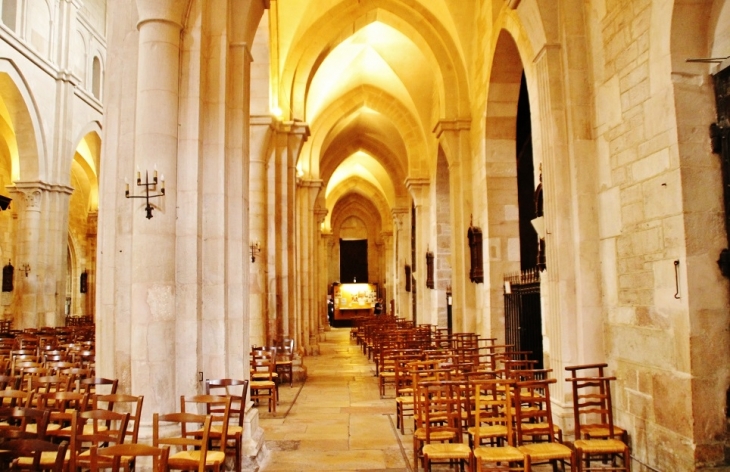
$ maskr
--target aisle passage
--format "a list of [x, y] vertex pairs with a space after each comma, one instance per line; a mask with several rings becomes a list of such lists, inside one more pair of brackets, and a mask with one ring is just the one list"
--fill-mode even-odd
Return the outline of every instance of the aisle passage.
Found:
[[266, 446], [270, 453], [261, 470], [266, 472], [281, 471], [363, 471], [368, 470], [391, 471], [411, 471], [411, 465], [406, 457], [411, 455], [412, 439], [410, 435], [402, 436], [395, 428], [395, 406], [393, 398], [380, 399], [373, 363], [368, 361], [354, 341], [350, 341], [349, 329], [338, 328], [326, 333], [326, 340], [320, 343], [321, 355], [304, 358], [309, 377], [303, 385], [294, 383], [294, 389], [284, 385], [280, 386], [281, 400], [274, 416], [261, 407], [261, 425], [265, 431]]

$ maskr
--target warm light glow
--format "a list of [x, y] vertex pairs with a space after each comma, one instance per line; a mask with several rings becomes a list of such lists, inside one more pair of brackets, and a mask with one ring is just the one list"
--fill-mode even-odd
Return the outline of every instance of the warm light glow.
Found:
[[280, 119], [282, 116], [283, 112], [281, 108], [279, 107], [273, 107], [271, 110], [272, 115]]

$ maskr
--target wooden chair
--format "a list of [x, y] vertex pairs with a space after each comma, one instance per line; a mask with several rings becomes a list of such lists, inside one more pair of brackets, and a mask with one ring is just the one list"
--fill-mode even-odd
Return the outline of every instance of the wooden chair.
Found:
[[[576, 428], [580, 426], [580, 432], [576, 431], [576, 439], [583, 438], [587, 439], [596, 438], [600, 439], [611, 438], [618, 438], [626, 444], [630, 444], [627, 431], [613, 422], [612, 409], [607, 407], [607, 402], [610, 398], [611, 391], [600, 390], [606, 386], [586, 384], [582, 383], [573, 384], [574, 414], [576, 407], [580, 410], [588, 409], [598, 413], [598, 417], [594, 416], [584, 419], [582, 423], [575, 422]], [[604, 369], [609, 366], [603, 363], [569, 366], [564, 369], [569, 372], [570, 376], [566, 381], [582, 378], [608, 378], [604, 373]], [[609, 418], [612, 423], [612, 428], [608, 429]]]
[[[481, 472], [503, 470], [530, 472], [531, 468], [530, 458], [514, 447], [513, 421], [512, 414], [512, 386], [514, 382], [510, 380], [494, 379], [477, 380], [473, 383], [474, 399], [474, 411], [475, 425], [468, 430], [472, 439], [474, 459], [474, 470]], [[489, 444], [485, 445], [485, 439]]]
[[[96, 408], [103, 408], [121, 413], [129, 413], [129, 418], [127, 424], [127, 430], [124, 439], [126, 444], [136, 444], [138, 440], [142, 409], [144, 397], [124, 394], [116, 394], [96, 395]], [[136, 456], [131, 455], [121, 457], [120, 462], [128, 472], [135, 469]]]
[[268, 403], [268, 412], [276, 413], [276, 405], [278, 400], [277, 391], [277, 387], [274, 376], [275, 370], [275, 357], [266, 356], [251, 359], [251, 380], [249, 384], [251, 392], [251, 400], [258, 404], [260, 400], [266, 399]]
[[515, 383], [513, 406], [515, 413], [515, 433], [517, 449], [529, 458], [531, 465], [542, 462], [550, 462], [555, 470], [559, 462], [565, 470], [565, 461], [570, 461], [571, 472], [575, 470], [575, 455], [572, 449], [560, 442], [561, 436], [556, 433], [560, 430], [553, 424], [549, 385], [555, 383], [555, 379], [520, 382]]
[[[206, 467], [221, 467], [225, 461], [228, 429], [230, 414], [231, 396], [219, 395], [202, 394], [204, 395], [181, 396], [181, 412], [203, 413], [211, 417], [211, 423], [209, 437], [208, 457], [206, 460]], [[213, 444], [217, 442], [217, 447]]]
[[[71, 463], [70, 472], [74, 472], [79, 468], [89, 468], [91, 463], [91, 451], [87, 448], [123, 444], [129, 418], [129, 413], [120, 413], [104, 409], [94, 409], [78, 413], [78, 422], [74, 431], [71, 426], [68, 430], [70, 434], [76, 434], [71, 439], [70, 444], [74, 445], [75, 449], [71, 448]], [[95, 458], [96, 462], [104, 462], [111, 466], [112, 459], [103, 456]]]
[[33, 392], [20, 390], [13, 390], [10, 389], [6, 390], [0, 390], [0, 406], [9, 407], [30, 407], [33, 397]]
[[29, 438], [46, 439], [46, 434], [50, 413], [48, 410], [20, 407], [0, 407], [0, 439], [3, 441], [14, 439], [25, 439]]
[[262, 369], [260, 373], [256, 370], [251, 370], [251, 381], [266, 381], [270, 378], [274, 381], [276, 390], [276, 401], [278, 405], [279, 381], [279, 376], [276, 367], [277, 352], [278, 350], [276, 346], [272, 346], [268, 347], [253, 347], [251, 353], [251, 359], [255, 361], [265, 361], [273, 363], [273, 372], [269, 374]]
[[[211, 416], [188, 413], [175, 413], [165, 414], [153, 413], [153, 446], [158, 447], [167, 446], [171, 448], [168, 464], [168, 469], [196, 470], [202, 472], [206, 470], [206, 460], [208, 456], [208, 450]], [[161, 430], [172, 434], [161, 435]], [[211, 467], [216, 472], [220, 471], [218, 467]], [[174, 427], [175, 433], [171, 432]]]
[[[613, 420], [610, 381], [614, 381], [616, 377], [589, 377], [585, 378], [570, 378], [566, 380], [571, 382], [573, 398], [573, 406], [576, 438], [574, 442], [578, 472], [594, 470], [630, 472], [630, 453], [628, 445], [619, 438], [623, 431], [614, 427]], [[602, 462], [611, 461], [609, 465], [603, 464], [599, 467], [591, 467], [591, 462], [593, 458], [601, 459]], [[616, 463], [620, 457], [621, 464]]]
[[[50, 415], [47, 433], [48, 437], [65, 439], [70, 436], [67, 430], [75, 431], [73, 425], [77, 418], [77, 414], [84, 411], [88, 404], [88, 395], [80, 392], [52, 392], [38, 395], [38, 407], [44, 409], [50, 410]], [[75, 445], [70, 441], [70, 450], [73, 451]]]
[[[249, 382], [248, 380], [228, 379], [206, 379], [205, 384], [205, 390], [206, 394], [225, 394], [231, 398], [231, 403], [229, 409], [229, 420], [228, 431], [226, 435], [227, 441], [227, 452], [234, 454], [235, 466], [236, 472], [242, 472], [242, 437], [244, 426], [246, 399]], [[217, 408], [213, 405], [209, 405], [208, 414], [220, 413], [220, 408]], [[216, 428], [214, 424], [211, 431], [215, 431]]]
[[47, 440], [25, 438], [27, 439], [15, 439], [8, 441], [2, 443], [2, 452], [0, 452], [0, 461], [7, 464], [9, 462], [9, 470], [65, 472], [64, 463], [69, 443], [65, 440], [59, 444], [51, 442]]
[[[419, 443], [421, 448], [414, 448], [414, 467], [417, 472], [419, 456], [423, 458], [424, 469], [430, 472], [432, 463], [445, 461], [449, 463], [456, 461], [461, 464], [471, 465], [473, 461], [472, 451], [470, 447], [462, 442], [463, 432], [461, 426], [461, 395], [460, 382], [452, 381], [442, 381], [438, 382], [423, 382], [419, 384], [415, 394], [416, 401], [421, 403], [417, 418], [419, 425], [417, 432], [421, 432]], [[418, 436], [414, 432], [414, 439]]]
[[405, 434], [405, 430], [404, 421], [406, 416], [413, 416], [414, 398], [413, 381], [409, 366], [413, 362], [420, 360], [421, 355], [405, 355], [396, 357], [394, 367], [395, 400], [396, 406], [396, 428], [400, 430], [401, 434]]
[[280, 383], [283, 378], [289, 379], [291, 389], [293, 386], [293, 371], [294, 349], [294, 340], [289, 338], [282, 339], [277, 347], [276, 358], [276, 372]]
[[[144, 457], [152, 457], [152, 472], [167, 472], [169, 455], [170, 450], [169, 446], [157, 447], [144, 444], [131, 443], [129, 444], [118, 444], [100, 448], [92, 447], [90, 448], [88, 465], [90, 472], [95, 472], [101, 469], [107, 470], [111, 467], [112, 472], [116, 471], [129, 470], [125, 464], [128, 463], [128, 457], [136, 462], [137, 458]], [[103, 458], [101, 461], [99, 457]]]

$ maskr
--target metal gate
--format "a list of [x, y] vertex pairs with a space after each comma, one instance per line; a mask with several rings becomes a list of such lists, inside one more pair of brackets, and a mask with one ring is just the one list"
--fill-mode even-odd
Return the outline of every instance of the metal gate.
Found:
[[537, 368], [543, 368], [542, 325], [541, 319], [540, 272], [536, 269], [530, 269], [519, 273], [504, 275], [505, 343], [514, 346], [515, 351], [531, 351], [530, 359], [537, 360]]

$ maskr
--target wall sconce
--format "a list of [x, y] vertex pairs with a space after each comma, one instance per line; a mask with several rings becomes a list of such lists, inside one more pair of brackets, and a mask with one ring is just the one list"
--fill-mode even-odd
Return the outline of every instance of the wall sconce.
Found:
[[430, 251], [426, 251], [426, 267], [427, 271], [426, 278], [426, 287], [430, 289], [435, 289], [434, 276], [434, 253]]
[[28, 273], [31, 271], [31, 267], [26, 263], [19, 267], [19, 271], [23, 272], [26, 277], [28, 277]]
[[126, 185], [125, 198], [141, 198], [145, 199], [145, 209], [147, 213], [146, 218], [149, 219], [153, 218], [152, 211], [152, 206], [150, 203], [150, 198], [160, 197], [165, 195], [164, 180], [164, 175], [162, 175], [160, 180], [161, 186], [159, 194], [150, 194], [150, 186], [155, 190], [158, 182], [157, 172], [156, 167], [153, 172], [153, 178], [150, 182], [148, 176], [148, 171], [145, 171], [145, 179], [142, 183], [140, 170], [137, 169], [136, 185], [144, 187], [144, 191], [142, 195], [131, 195], [128, 182]]
[[251, 262], [254, 263], [256, 255], [260, 253], [260, 249], [261, 250], [259, 241], [255, 241], [250, 243], [249, 248], [250, 248]]

